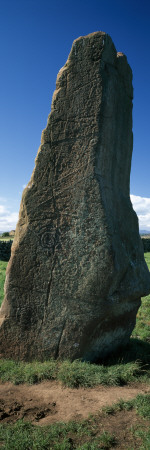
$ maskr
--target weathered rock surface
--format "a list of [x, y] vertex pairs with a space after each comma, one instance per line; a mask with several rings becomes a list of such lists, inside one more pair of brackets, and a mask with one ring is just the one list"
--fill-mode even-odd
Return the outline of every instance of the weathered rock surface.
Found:
[[125, 56], [117, 52], [110, 37], [101, 31], [75, 40], [65, 66], [59, 72], [47, 126], [42, 135], [41, 145], [38, 152], [34, 171], [30, 181], [23, 193], [19, 219], [12, 248], [12, 254], [8, 266], [5, 287], [5, 299], [1, 308], [0, 350], [1, 356], [30, 360], [36, 358], [42, 360], [52, 357], [57, 358], [80, 358], [93, 361], [106, 355], [119, 346], [127, 343], [135, 323], [135, 319], [141, 296], [147, 295], [150, 290], [150, 275], [143, 257], [143, 248], [138, 229], [138, 220], [130, 202], [129, 187], [132, 146], [132, 73]]

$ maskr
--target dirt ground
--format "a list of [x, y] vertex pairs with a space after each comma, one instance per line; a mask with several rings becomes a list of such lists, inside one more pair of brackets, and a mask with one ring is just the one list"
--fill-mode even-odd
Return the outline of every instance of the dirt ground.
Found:
[[[23, 419], [39, 425], [48, 425], [57, 422], [67, 422], [71, 420], [76, 420], [78, 421], [89, 417], [90, 414], [95, 415], [105, 406], [114, 404], [121, 398], [125, 400], [131, 399], [137, 396], [138, 393], [146, 393], [150, 392], [150, 386], [137, 384], [121, 387], [112, 387], [98, 386], [94, 388], [85, 388], [73, 389], [64, 387], [59, 383], [55, 381], [48, 381], [33, 385], [29, 385], [25, 384], [21, 385], [14, 385], [9, 382], [0, 385], [0, 419], [2, 423], [13, 423], [19, 419]], [[130, 415], [128, 412], [128, 418], [130, 423]], [[122, 417], [125, 417], [124, 412]], [[132, 413], [132, 420], [133, 418], [133, 411]]]

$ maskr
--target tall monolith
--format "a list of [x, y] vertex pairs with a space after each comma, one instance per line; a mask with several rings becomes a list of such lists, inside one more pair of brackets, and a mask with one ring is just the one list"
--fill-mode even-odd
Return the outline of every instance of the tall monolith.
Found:
[[65, 66], [59, 71], [47, 126], [43, 132], [34, 170], [29, 183], [23, 193], [17, 227], [10, 260], [8, 265], [5, 286], [5, 298], [1, 309], [0, 350], [1, 356], [27, 360], [55, 358], [80, 358], [91, 361], [103, 358], [118, 347], [127, 343], [134, 327], [141, 296], [147, 295], [150, 290], [150, 275], [143, 257], [143, 248], [139, 235], [138, 220], [131, 203], [129, 190], [132, 147], [132, 72], [123, 53], [117, 53], [111, 38], [103, 32], [97, 32], [75, 40]]

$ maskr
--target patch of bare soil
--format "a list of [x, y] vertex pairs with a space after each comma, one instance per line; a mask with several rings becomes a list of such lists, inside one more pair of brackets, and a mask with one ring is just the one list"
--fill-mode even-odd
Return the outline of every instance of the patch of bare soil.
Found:
[[[110, 434], [110, 435], [115, 437], [115, 445], [107, 448], [113, 449], [114, 447], [120, 450], [125, 449], [139, 449], [142, 444], [140, 437], [135, 436], [134, 432], [138, 430], [141, 426], [142, 429], [144, 423], [144, 429], [149, 429], [149, 422], [139, 417], [134, 410], [129, 411], [123, 410], [119, 411], [112, 415], [105, 415], [100, 412], [94, 418], [94, 424], [96, 427], [96, 433], [95, 437], [101, 434], [104, 430]], [[89, 437], [89, 445], [90, 441], [91, 437]], [[106, 448], [108, 447], [103, 447]], [[144, 450], [144, 446], [143, 449]]]
[[[48, 425], [60, 421], [67, 422], [71, 420], [77, 420], [77, 421], [88, 418], [90, 414], [95, 415], [105, 406], [114, 404], [121, 398], [124, 400], [128, 400], [134, 398], [140, 393], [146, 393], [150, 392], [150, 386], [137, 384], [121, 387], [112, 387], [98, 386], [93, 388], [83, 389], [85, 388], [73, 389], [64, 387], [59, 383], [55, 381], [48, 381], [33, 385], [29, 385], [25, 384], [16, 386], [9, 382], [0, 385], [0, 419], [2, 423], [12, 423], [20, 419], [28, 420], [34, 424], [43, 425]], [[130, 424], [130, 412], [126, 412], [122, 411], [122, 417], [123, 419], [126, 413]], [[113, 424], [113, 415], [110, 420], [112, 420], [112, 428], [117, 426]], [[122, 434], [124, 431], [124, 425], [122, 421]], [[133, 411], [132, 413], [132, 420], [133, 418]]]

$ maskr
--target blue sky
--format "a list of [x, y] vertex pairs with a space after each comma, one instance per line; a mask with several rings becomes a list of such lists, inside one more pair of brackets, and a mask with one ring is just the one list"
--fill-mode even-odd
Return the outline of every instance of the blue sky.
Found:
[[138, 214], [140, 221], [140, 228], [150, 230], [150, 185], [149, 181], [150, 163], [150, 90], [149, 86], [150, 78], [150, 0], [106, 0], [77, 1], [67, 0], [0, 0], [0, 60], [1, 64], [0, 79], [0, 184], [0, 230], [9, 230], [15, 227], [23, 188], [29, 181], [34, 166], [34, 162], [40, 142], [41, 134], [46, 125], [51, 106], [52, 95], [55, 88], [56, 77], [60, 68], [65, 64], [74, 39], [91, 32], [100, 30], [110, 34], [117, 50], [125, 53], [133, 72], [134, 99], [133, 108], [133, 122], [134, 144], [131, 175], [131, 191], [133, 204]]

